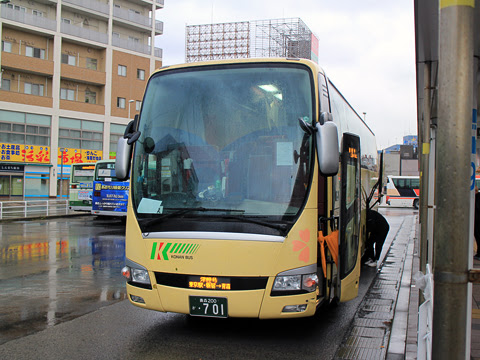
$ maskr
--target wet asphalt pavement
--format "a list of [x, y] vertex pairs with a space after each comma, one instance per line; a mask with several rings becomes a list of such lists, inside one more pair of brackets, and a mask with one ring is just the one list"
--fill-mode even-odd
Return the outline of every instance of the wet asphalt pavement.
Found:
[[[0, 359], [86, 359], [217, 359], [221, 358], [248, 359], [332, 359], [345, 336], [349, 331], [358, 308], [376, 275], [375, 269], [363, 267], [358, 298], [333, 308], [327, 308], [312, 319], [262, 321], [255, 319], [199, 319], [179, 314], [161, 313], [140, 309], [129, 304], [126, 298], [124, 281], [120, 273], [124, 263], [125, 239], [124, 225], [121, 220], [99, 219], [89, 216], [21, 221], [0, 223]], [[387, 251], [404, 217], [415, 212], [407, 209], [389, 209], [383, 211], [392, 227], [383, 251]]]
[[125, 225], [120, 219], [99, 219], [93, 216], [86, 216], [44, 220], [31, 220], [0, 223], [0, 344], [40, 331], [46, 328], [75, 318], [105, 306], [126, 298], [125, 285], [124, 280], [120, 273], [124, 264], [125, 250]]

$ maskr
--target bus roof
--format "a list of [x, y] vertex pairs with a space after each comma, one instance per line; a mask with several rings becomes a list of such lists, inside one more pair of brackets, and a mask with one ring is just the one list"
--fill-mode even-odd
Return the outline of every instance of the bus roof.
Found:
[[104, 160], [99, 160], [94, 164], [103, 163], [115, 163], [115, 159], [108, 159]]
[[407, 179], [412, 179], [419, 178], [419, 176], [408, 176], [392, 175], [387, 175], [388, 178], [392, 178]]
[[276, 63], [299, 63], [304, 64], [308, 66], [317, 70], [321, 74], [325, 75], [325, 73], [321, 67], [316, 63], [312, 61], [307, 59], [293, 58], [250, 58], [246, 59], [235, 59], [215, 60], [198, 62], [186, 63], [165, 66], [158, 69], [151, 75], [153, 75], [158, 72], [166, 70], [175, 69], [180, 69], [196, 67], [211, 66], [218, 65], [235, 64]]

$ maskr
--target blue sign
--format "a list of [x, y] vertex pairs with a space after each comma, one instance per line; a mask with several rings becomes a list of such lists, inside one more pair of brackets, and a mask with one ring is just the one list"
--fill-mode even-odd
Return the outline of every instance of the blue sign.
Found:
[[127, 212], [129, 186], [129, 182], [103, 182], [95, 181], [92, 202], [92, 210], [104, 211]]

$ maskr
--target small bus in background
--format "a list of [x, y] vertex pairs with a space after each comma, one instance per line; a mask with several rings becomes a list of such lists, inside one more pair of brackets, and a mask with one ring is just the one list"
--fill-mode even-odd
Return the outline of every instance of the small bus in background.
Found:
[[76, 211], [91, 211], [92, 203], [93, 179], [94, 177], [95, 163], [77, 163], [71, 165], [71, 170], [69, 184], [69, 209]]
[[395, 207], [412, 207], [418, 210], [419, 206], [420, 183], [419, 176], [397, 176], [390, 175], [387, 176], [385, 204]]
[[115, 160], [101, 160], [96, 163], [95, 167], [93, 187], [92, 205], [91, 212], [94, 215], [109, 216], [126, 216], [128, 199], [129, 183], [128, 181], [121, 181], [115, 177]]

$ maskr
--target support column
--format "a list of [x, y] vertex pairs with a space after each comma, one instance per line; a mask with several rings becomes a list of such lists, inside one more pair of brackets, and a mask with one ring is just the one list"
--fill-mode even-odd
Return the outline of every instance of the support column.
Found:
[[467, 335], [467, 327], [470, 310], [468, 306], [468, 300], [472, 295], [468, 285], [468, 267], [470, 223], [471, 152], [472, 134], [472, 90], [474, 57], [474, 0], [440, 0], [439, 41], [440, 45], [439, 60], [439, 94], [436, 166], [435, 197], [436, 205], [434, 231], [434, 299], [432, 359], [468, 359], [470, 352], [470, 339]]

